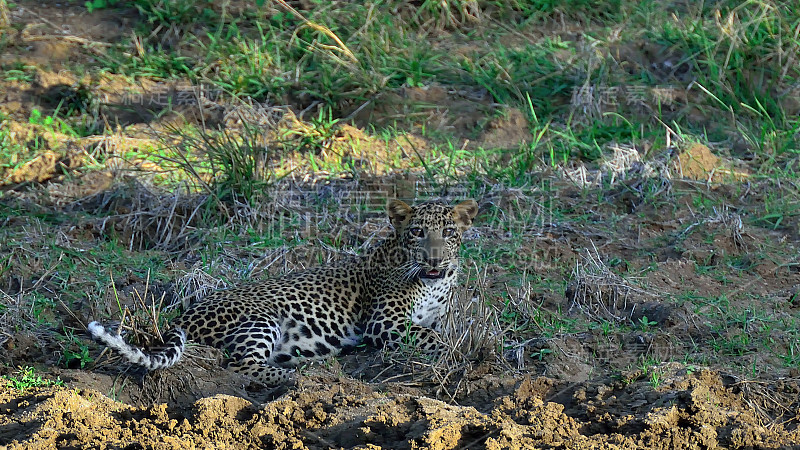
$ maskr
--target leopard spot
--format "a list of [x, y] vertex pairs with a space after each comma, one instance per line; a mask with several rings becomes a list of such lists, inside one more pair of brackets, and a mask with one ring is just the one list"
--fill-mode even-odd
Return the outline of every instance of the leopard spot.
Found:
[[331, 353], [331, 349], [323, 344], [319, 342], [318, 341], [315, 345], [315, 350], [317, 355], [319, 356], [323, 356], [327, 355]]
[[280, 353], [274, 357], [274, 361], [279, 364], [282, 364], [287, 362], [291, 360], [293, 358], [289, 355], [284, 353]]

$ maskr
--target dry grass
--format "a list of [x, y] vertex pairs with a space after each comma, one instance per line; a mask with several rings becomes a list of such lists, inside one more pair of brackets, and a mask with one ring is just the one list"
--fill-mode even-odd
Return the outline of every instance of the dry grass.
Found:
[[26, 336], [34, 336], [37, 341], [41, 341], [40, 338], [50, 333], [46, 331], [46, 327], [39, 323], [34, 316], [32, 309], [34, 308], [33, 302], [29, 301], [24, 290], [14, 295], [10, 295], [0, 289], [0, 302], [3, 306], [0, 316], [0, 347], [4, 347], [7, 342], [19, 337], [18, 329], [27, 330]]
[[661, 155], [652, 157], [645, 161], [640, 151], [634, 145], [625, 145], [615, 144], [608, 147], [612, 154], [599, 160], [599, 168], [591, 169], [582, 163], [574, 167], [561, 167], [562, 176], [583, 188], [597, 187], [605, 185], [613, 186], [625, 182], [631, 189], [639, 191], [646, 180], [656, 180], [661, 186], [659, 192], [669, 189], [673, 177], [671, 159], [672, 151], [666, 151]]
[[155, 342], [163, 342], [161, 328], [166, 324], [166, 320], [161, 316], [167, 301], [165, 291], [158, 295], [150, 291], [150, 274], [148, 273], [142, 293], [137, 289], [133, 289], [129, 303], [131, 306], [124, 305], [120, 300], [120, 295], [112, 279], [112, 291], [115, 297], [119, 313], [119, 320], [115, 322], [116, 331], [119, 335], [125, 330], [133, 334], [136, 342], [147, 344]]
[[4, 32], [6, 28], [10, 27], [11, 24], [9, 16], [9, 11], [8, 6], [6, 0], [0, 0], [0, 35]]
[[742, 233], [744, 229], [741, 215], [734, 211], [727, 205], [722, 205], [720, 208], [714, 207], [713, 212], [714, 214], [691, 223], [679, 236], [682, 239], [689, 235], [695, 227], [705, 225], [717, 225], [722, 227], [737, 249], [746, 249], [746, 241]]
[[[461, 286], [452, 293], [439, 334], [443, 351], [434, 357], [423, 355], [412, 345], [384, 352], [383, 356], [385, 369], [372, 379], [372, 381], [391, 382], [399, 382], [410, 385], [434, 382], [437, 395], [452, 401], [469, 390], [465, 378], [476, 364], [487, 364], [507, 366], [499, 351], [501, 344], [501, 330], [495, 308], [485, 302], [487, 279], [479, 275], [473, 287]], [[467, 270], [467, 279], [471, 279], [473, 273], [481, 273], [474, 269]], [[386, 377], [387, 368], [401, 373]]]
[[603, 262], [603, 258], [594, 246], [592, 249], [587, 249], [582, 262], [577, 263], [566, 291], [566, 297], [571, 303], [568, 311], [578, 310], [591, 320], [600, 322], [605, 321], [621, 324], [630, 323], [634, 315], [637, 305], [641, 303], [641, 296], [652, 297], [652, 294], [645, 290], [634, 286], [627, 280], [616, 274]]
[[792, 387], [799, 381], [795, 379], [785, 379], [778, 383], [749, 380], [737, 380], [736, 386], [740, 389], [743, 400], [762, 422], [762, 425], [772, 429], [777, 425], [783, 426], [797, 419], [797, 412], [800, 405], [796, 390]]
[[181, 305], [184, 310], [196, 301], [201, 299], [210, 293], [217, 290], [226, 288], [227, 285], [223, 279], [214, 276], [210, 274], [202, 267], [202, 263], [198, 262], [176, 281], [178, 296], [174, 301], [170, 303], [167, 307], [171, 309]]
[[175, 193], [171, 194], [161, 193], [155, 187], [149, 186], [131, 177], [126, 183], [117, 184], [110, 189], [76, 202], [69, 209], [74, 210], [81, 210], [104, 217], [98, 220], [97, 227], [104, 234], [121, 236], [121, 241], [126, 242], [129, 251], [140, 251], [153, 248], [168, 251], [175, 251], [192, 245], [196, 238], [197, 227], [202, 221], [203, 210], [206, 206], [206, 196]]

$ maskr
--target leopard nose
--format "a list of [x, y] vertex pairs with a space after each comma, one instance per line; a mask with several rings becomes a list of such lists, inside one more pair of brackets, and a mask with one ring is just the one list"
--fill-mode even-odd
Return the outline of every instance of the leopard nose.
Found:
[[427, 261], [429, 265], [433, 268], [435, 268], [439, 266], [441, 264], [442, 260], [441, 258], [428, 258]]

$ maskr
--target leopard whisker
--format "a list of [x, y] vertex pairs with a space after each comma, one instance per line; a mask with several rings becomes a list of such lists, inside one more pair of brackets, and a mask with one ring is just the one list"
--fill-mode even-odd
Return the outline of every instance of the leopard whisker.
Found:
[[420, 265], [414, 261], [409, 261], [401, 266], [400, 268], [405, 270], [402, 277], [406, 280], [411, 280], [417, 277], [422, 270]]

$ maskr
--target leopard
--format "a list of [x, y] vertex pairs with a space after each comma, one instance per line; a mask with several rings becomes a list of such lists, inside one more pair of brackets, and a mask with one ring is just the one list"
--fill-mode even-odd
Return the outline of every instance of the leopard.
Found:
[[215, 291], [196, 301], [172, 321], [160, 347], [148, 351], [127, 343], [121, 335], [108, 330], [96, 320], [87, 325], [88, 332], [97, 341], [121, 354], [128, 362], [150, 371], [172, 367], [182, 358], [188, 340], [224, 350], [227, 368], [263, 385], [274, 386], [294, 382], [298, 366], [310, 361], [326, 359], [363, 344], [379, 348], [399, 348], [412, 342], [420, 353], [434, 356], [447, 349], [441, 338], [441, 328], [450, 300], [457, 286], [463, 234], [470, 228], [478, 212], [478, 204], [472, 199], [453, 205], [437, 200], [425, 201], [412, 206], [397, 198], [386, 203], [386, 211], [392, 230], [386, 238], [359, 255], [351, 255], [329, 264], [292, 272], [258, 282]]

